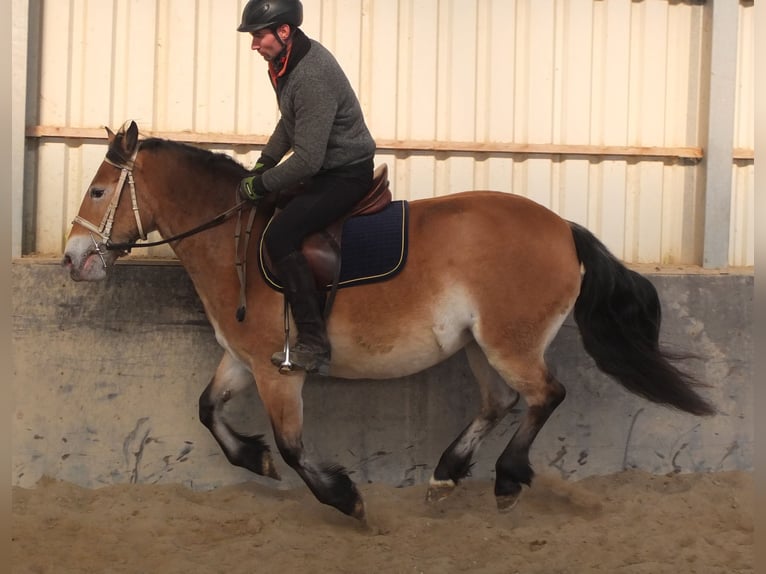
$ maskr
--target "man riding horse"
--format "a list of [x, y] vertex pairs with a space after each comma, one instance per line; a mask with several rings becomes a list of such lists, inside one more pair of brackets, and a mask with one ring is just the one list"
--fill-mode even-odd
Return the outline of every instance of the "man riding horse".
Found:
[[[303, 19], [303, 7], [299, 0], [250, 0], [245, 6], [238, 31], [251, 33], [253, 49], [267, 61], [269, 76], [275, 91], [281, 116], [251, 174], [241, 181], [241, 194], [256, 203], [266, 196], [301, 184], [302, 191], [279, 212], [269, 226], [264, 238], [266, 248], [280, 278], [298, 331], [297, 342], [289, 351], [293, 367], [310, 372], [326, 372], [331, 358], [331, 350], [314, 277], [301, 250], [303, 238], [326, 227], [350, 211], [369, 191], [373, 176], [375, 143], [366, 125], [360, 104], [345, 74], [332, 54], [318, 42], [307, 37], [299, 27]], [[285, 360], [285, 351], [273, 354], [272, 362], [279, 367]], [[279, 162], [289, 151], [293, 152], [284, 162]]]

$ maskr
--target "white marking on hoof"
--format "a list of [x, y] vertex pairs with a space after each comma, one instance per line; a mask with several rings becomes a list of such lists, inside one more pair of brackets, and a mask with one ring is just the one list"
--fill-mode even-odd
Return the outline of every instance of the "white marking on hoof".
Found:
[[456, 484], [452, 479], [444, 480], [437, 480], [432, 477], [429, 481], [429, 487], [426, 496], [426, 501], [430, 503], [438, 502], [448, 497], [454, 491]]

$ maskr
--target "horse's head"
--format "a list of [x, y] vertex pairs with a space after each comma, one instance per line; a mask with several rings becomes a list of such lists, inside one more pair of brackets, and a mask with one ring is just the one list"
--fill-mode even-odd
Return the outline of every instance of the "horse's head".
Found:
[[[91, 281], [100, 280], [106, 277], [107, 270], [123, 252], [108, 249], [106, 245], [116, 242], [131, 242], [139, 237], [146, 238], [136, 203], [136, 193], [133, 178], [133, 169], [139, 146], [138, 137], [138, 128], [135, 122], [129, 121], [116, 134], [107, 128], [109, 146], [104, 160], [98, 169], [86, 192], [68, 238], [62, 263], [69, 270], [72, 279]], [[124, 194], [131, 197], [123, 199]]]

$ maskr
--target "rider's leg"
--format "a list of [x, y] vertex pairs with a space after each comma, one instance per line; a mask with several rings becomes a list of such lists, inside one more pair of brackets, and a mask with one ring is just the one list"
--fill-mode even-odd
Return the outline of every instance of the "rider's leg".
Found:
[[[295, 349], [291, 349], [291, 359], [295, 367], [326, 371], [330, 358], [330, 347], [313, 276], [300, 250], [304, 238], [310, 234], [323, 229], [349, 212], [368, 192], [372, 183], [373, 163], [371, 159], [360, 164], [324, 172], [312, 178], [305, 190], [290, 201], [271, 223], [264, 239], [266, 248], [285, 287], [285, 293], [291, 308], [298, 331], [298, 341]], [[280, 365], [284, 360], [284, 352], [273, 355], [272, 361]], [[301, 351], [300, 356], [294, 355], [299, 346]]]
[[[290, 306], [298, 332], [296, 344], [290, 351], [290, 358], [294, 368], [327, 374], [330, 361], [330, 344], [327, 336], [325, 323], [320, 306], [313, 275], [303, 254], [299, 251], [294, 251], [274, 264], [284, 287], [284, 292]], [[284, 352], [274, 353], [272, 360], [279, 367], [285, 360]]]

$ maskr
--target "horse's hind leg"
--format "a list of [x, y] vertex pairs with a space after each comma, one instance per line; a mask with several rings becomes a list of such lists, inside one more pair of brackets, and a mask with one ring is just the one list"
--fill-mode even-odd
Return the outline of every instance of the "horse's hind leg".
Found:
[[245, 468], [257, 474], [279, 480], [280, 478], [272, 459], [269, 448], [262, 439], [262, 435], [246, 436], [236, 432], [227, 423], [223, 415], [223, 406], [235, 394], [253, 384], [252, 374], [226, 351], [214, 376], [199, 398], [199, 419], [210, 431], [231, 464]]
[[542, 361], [535, 361], [525, 366], [514, 369], [512, 374], [506, 372], [507, 380], [511, 380], [524, 398], [528, 406], [518, 428], [496, 463], [495, 495], [498, 509], [503, 510], [512, 508], [518, 500], [523, 484], [530, 485], [534, 474], [529, 461], [529, 450], [536, 436], [557, 406], [564, 400], [566, 393], [565, 388], [549, 373]]
[[471, 461], [481, 442], [487, 435], [505, 416], [518, 401], [519, 395], [509, 387], [487, 360], [477, 343], [473, 342], [466, 347], [466, 353], [469, 365], [478, 382], [481, 394], [481, 410], [478, 416], [472, 421], [443, 453], [431, 477], [426, 498], [429, 502], [439, 501], [450, 495], [457, 483], [468, 475], [472, 465]]

